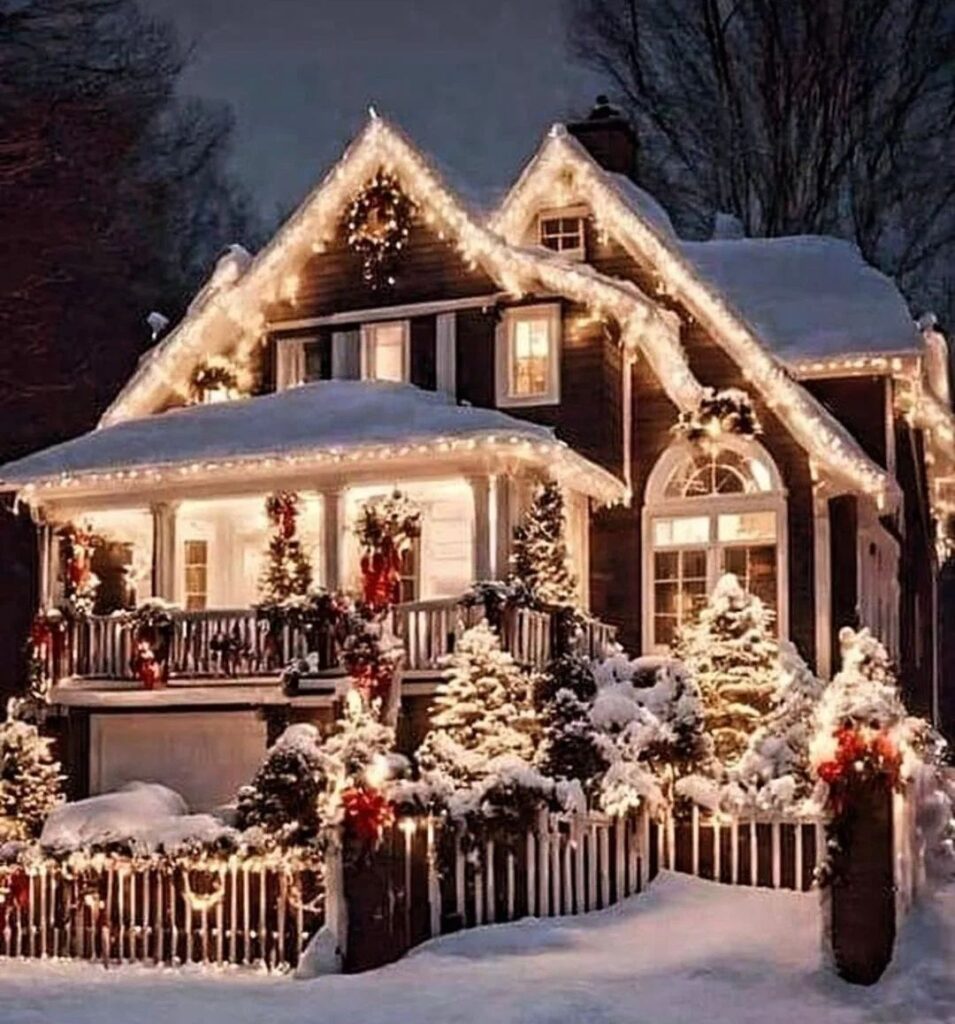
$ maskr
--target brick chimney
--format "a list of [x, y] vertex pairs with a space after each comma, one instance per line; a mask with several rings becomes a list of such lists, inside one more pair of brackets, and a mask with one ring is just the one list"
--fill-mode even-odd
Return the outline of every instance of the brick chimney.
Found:
[[631, 178], [635, 178], [638, 150], [637, 136], [630, 122], [622, 112], [611, 104], [606, 95], [598, 95], [594, 107], [585, 119], [571, 123], [566, 127], [588, 150], [598, 163], [609, 171], [623, 174]]

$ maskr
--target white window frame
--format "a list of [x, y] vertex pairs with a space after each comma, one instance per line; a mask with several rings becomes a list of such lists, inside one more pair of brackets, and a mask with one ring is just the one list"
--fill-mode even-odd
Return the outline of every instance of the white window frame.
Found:
[[[496, 332], [496, 404], [500, 407], [528, 407], [560, 404], [561, 339], [562, 327], [561, 307], [559, 302], [526, 306], [510, 307], [504, 310]], [[548, 385], [544, 393], [532, 395], [514, 395], [510, 393], [510, 369], [517, 324], [531, 320], [546, 320], [548, 324], [549, 363], [548, 370]]]
[[[570, 207], [545, 209], [539, 212], [537, 219], [537, 243], [555, 254], [568, 259], [582, 261], [586, 260], [586, 219], [590, 212], [587, 206], [580, 205]], [[571, 248], [556, 250], [544, 245], [544, 220], [573, 219], [579, 221], [579, 235], [580, 241], [578, 246]]]
[[[780, 639], [789, 639], [789, 604], [787, 494], [776, 464], [764, 447], [755, 441], [731, 437], [719, 441], [721, 447], [758, 460], [770, 471], [770, 489], [749, 494], [708, 495], [699, 497], [671, 498], [665, 496], [665, 489], [673, 474], [684, 460], [695, 455], [699, 449], [690, 442], [680, 441], [672, 445], [661, 455], [648, 478], [645, 503], [642, 512], [642, 649], [649, 653], [666, 653], [668, 645], [656, 643], [654, 634], [655, 598], [654, 551], [706, 550], [707, 566], [707, 592], [711, 593], [721, 574], [722, 549], [746, 545], [718, 541], [718, 517], [722, 514], [770, 511], [775, 513], [776, 535], [776, 620]], [[708, 542], [654, 548], [653, 523], [655, 519], [682, 516], [706, 516], [709, 521]]]
[[377, 380], [375, 374], [376, 338], [379, 330], [400, 328], [402, 337], [402, 382], [407, 384], [410, 380], [410, 322], [406, 320], [390, 320], [361, 324], [361, 380]]

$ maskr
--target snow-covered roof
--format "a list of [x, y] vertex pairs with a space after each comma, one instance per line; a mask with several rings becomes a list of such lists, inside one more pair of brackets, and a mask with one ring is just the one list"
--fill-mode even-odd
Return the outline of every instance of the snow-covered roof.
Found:
[[582, 458], [556, 439], [551, 429], [492, 410], [455, 404], [448, 396], [402, 384], [368, 381], [323, 381], [255, 398], [177, 409], [104, 427], [0, 467], [0, 484], [18, 488], [43, 482], [48, 488], [68, 485], [73, 479], [111, 476], [119, 471], [146, 485], [170, 468], [195, 466], [197, 474], [225, 468], [239, 470], [248, 463], [272, 459], [281, 465], [318, 458], [325, 462], [365, 455], [370, 459], [396, 458], [400, 449], [429, 445], [429, 458], [439, 457], [444, 441], [450, 452], [494, 444], [535, 453], [544, 463], [573, 460], [597, 488], [590, 493], [607, 500], [622, 500], [624, 487], [613, 475]]
[[639, 186], [624, 174], [607, 172], [607, 177], [613, 184], [624, 203], [635, 213], [654, 226], [658, 232], [673, 238], [677, 237], [668, 213], [653, 195]]
[[843, 240], [818, 235], [760, 239], [722, 239], [703, 242], [681, 242], [681, 248], [698, 273], [715, 286], [777, 354], [786, 359], [854, 353], [909, 350], [919, 347], [918, 331], [903, 298], [892, 280], [866, 262], [856, 246]]

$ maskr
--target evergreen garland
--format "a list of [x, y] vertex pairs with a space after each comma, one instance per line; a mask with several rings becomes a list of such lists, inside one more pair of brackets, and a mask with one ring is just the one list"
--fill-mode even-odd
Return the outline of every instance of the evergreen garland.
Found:
[[312, 568], [308, 557], [302, 549], [300, 540], [296, 537], [300, 502], [299, 496], [291, 492], [278, 492], [267, 497], [266, 511], [274, 531], [269, 543], [267, 562], [260, 581], [262, 604], [268, 606], [280, 606], [289, 602], [303, 599], [307, 596], [312, 580]]

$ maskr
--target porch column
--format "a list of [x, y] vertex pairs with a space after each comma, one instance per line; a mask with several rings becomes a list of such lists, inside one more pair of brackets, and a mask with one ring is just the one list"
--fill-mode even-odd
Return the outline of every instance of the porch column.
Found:
[[336, 590], [342, 586], [342, 572], [341, 543], [343, 518], [343, 491], [340, 486], [321, 488], [320, 493], [322, 500], [322, 517], [324, 568], [324, 586], [329, 590]]
[[36, 522], [38, 550], [38, 602], [41, 609], [49, 608], [54, 604], [57, 564], [55, 554], [55, 530], [49, 523], [41, 521]]
[[489, 507], [490, 497], [490, 477], [486, 475], [469, 477], [468, 481], [471, 487], [474, 506], [474, 553], [473, 564], [475, 581], [491, 580], [493, 569], [493, 555], [491, 543], [491, 533]]
[[163, 502], [153, 504], [150, 508], [153, 519], [153, 595], [169, 601], [175, 600], [176, 582], [175, 574], [176, 552], [176, 515], [178, 506], [176, 503]]
[[832, 635], [831, 610], [832, 606], [831, 537], [828, 492], [822, 484], [816, 484], [813, 489], [814, 583], [815, 617], [816, 674], [827, 681], [831, 676], [831, 657]]
[[509, 569], [509, 560], [513, 545], [513, 531], [519, 519], [518, 481], [509, 475], [500, 474], [496, 477], [494, 490], [495, 554], [493, 569], [495, 577], [499, 579], [505, 578]]

